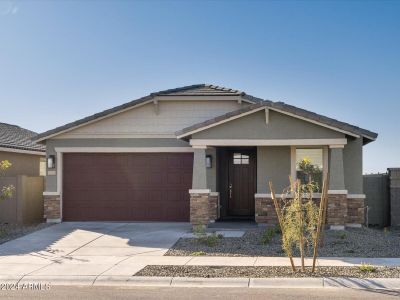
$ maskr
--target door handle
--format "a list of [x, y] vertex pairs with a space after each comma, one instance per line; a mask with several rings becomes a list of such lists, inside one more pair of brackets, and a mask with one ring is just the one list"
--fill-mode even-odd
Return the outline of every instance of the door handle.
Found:
[[229, 184], [229, 197], [231, 200], [232, 196], [232, 184]]

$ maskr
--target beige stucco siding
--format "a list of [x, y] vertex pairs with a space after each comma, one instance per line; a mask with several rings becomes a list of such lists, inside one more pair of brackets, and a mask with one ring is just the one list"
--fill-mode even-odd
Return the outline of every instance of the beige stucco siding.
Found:
[[269, 192], [268, 182], [270, 181], [273, 183], [276, 193], [281, 194], [283, 190], [289, 185], [289, 176], [291, 172], [291, 147], [257, 147], [257, 193], [265, 193]]
[[116, 136], [119, 137], [134, 135], [172, 135], [177, 131], [189, 126], [238, 109], [247, 104], [244, 103], [240, 104], [236, 101], [216, 100], [212, 101], [159, 101], [157, 106], [152, 102], [95, 122], [78, 128], [60, 135], [56, 139], [98, 137], [103, 138]]
[[362, 142], [362, 138], [348, 138], [347, 143], [344, 148], [343, 151], [344, 178], [345, 186], [349, 193], [350, 194], [362, 194], [363, 192], [362, 161], [363, 157], [362, 152], [363, 143]]
[[265, 111], [263, 110], [251, 114], [199, 132], [192, 135], [192, 139], [316, 139], [339, 138], [345, 138], [344, 134], [322, 126], [274, 111], [270, 111], [268, 125], [266, 122]]
[[29, 176], [40, 176], [40, 159], [44, 157], [44, 156], [37, 155], [17, 153], [0, 151], [0, 161], [4, 160], [8, 160], [13, 164], [6, 172], [6, 176], [28, 175]]

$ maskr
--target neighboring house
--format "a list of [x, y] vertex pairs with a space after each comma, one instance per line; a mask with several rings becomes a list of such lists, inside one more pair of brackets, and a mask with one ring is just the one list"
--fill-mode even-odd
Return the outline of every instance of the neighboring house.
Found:
[[15, 188], [11, 199], [0, 201], [0, 223], [35, 223], [43, 221], [43, 183], [46, 170], [45, 148], [42, 144], [37, 144], [31, 140], [37, 133], [28, 130], [15, 125], [0, 123], [0, 161], [7, 160], [13, 165], [0, 176], [0, 189], [5, 186], [11, 185]]
[[0, 161], [8, 160], [12, 163], [12, 167], [8, 169], [5, 175], [8, 176], [15, 176], [19, 175], [36, 176], [45, 175], [45, 146], [36, 143], [31, 140], [37, 133], [20, 127], [18, 126], [4, 123], [0, 123]]
[[190, 221], [194, 224], [206, 224], [215, 220], [252, 219], [259, 223], [274, 224], [276, 219], [268, 188], [268, 180], [272, 181], [278, 194], [289, 185], [289, 176], [305, 178], [296, 165], [302, 158], [309, 157], [319, 173], [314, 177], [321, 183], [323, 173], [330, 176], [328, 223], [337, 227], [364, 223], [364, 198], [362, 182], [362, 146], [378, 138], [376, 133], [283, 103], [260, 99], [236, 90], [210, 85], [199, 84], [155, 93], [40, 134], [36, 137], [36, 141], [46, 144], [48, 163], [52, 168], [47, 170], [46, 185], [44, 196], [46, 217], [49, 222], [70, 221]]

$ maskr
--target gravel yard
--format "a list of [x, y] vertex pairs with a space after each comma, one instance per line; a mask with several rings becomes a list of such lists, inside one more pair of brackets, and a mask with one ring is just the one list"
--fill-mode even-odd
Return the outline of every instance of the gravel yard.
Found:
[[363, 272], [357, 267], [317, 267], [316, 272], [311, 274], [311, 268], [307, 267], [305, 273], [298, 272], [293, 273], [290, 267], [245, 267], [213, 266], [171, 266], [150, 265], [141, 270], [133, 276], [149, 276], [172, 277], [200, 277], [205, 278], [228, 277], [241, 277], [260, 278], [283, 277], [344, 277], [367, 278], [399, 278], [400, 274], [400, 267], [376, 267], [373, 272]]
[[52, 224], [46, 223], [41, 223], [37, 224], [31, 224], [27, 225], [15, 224], [0, 224], [0, 244], [2, 244], [6, 242], [23, 236], [38, 230], [43, 229], [51, 225]]
[[[342, 231], [337, 231], [329, 230], [325, 231], [324, 246], [319, 249], [319, 257], [400, 257], [400, 231], [385, 232], [382, 230], [363, 228], [353, 228]], [[165, 254], [169, 256], [185, 256], [194, 255], [217, 256], [285, 256], [281, 246], [281, 236], [277, 234], [267, 243], [263, 243], [263, 234], [266, 230], [257, 228], [249, 230], [240, 238], [232, 238], [224, 237], [218, 239], [215, 245], [211, 246], [204, 243], [200, 242], [195, 238], [182, 238]]]

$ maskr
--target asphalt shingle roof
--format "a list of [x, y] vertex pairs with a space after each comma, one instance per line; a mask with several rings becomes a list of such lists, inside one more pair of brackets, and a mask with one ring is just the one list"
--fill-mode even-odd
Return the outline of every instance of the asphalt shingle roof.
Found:
[[37, 133], [20, 127], [18, 126], [5, 123], [0, 123], [0, 147], [6, 148], [35, 151], [42, 152], [46, 151], [43, 145], [36, 143], [31, 139], [37, 135]]
[[275, 102], [252, 96], [238, 90], [207, 84], [198, 84], [160, 91], [152, 93], [146, 96], [95, 114], [53, 129], [37, 135], [34, 139], [39, 141], [51, 136], [105, 116], [109, 115], [128, 108], [151, 100], [158, 96], [239, 96], [255, 104], [253, 105], [201, 123], [193, 125], [178, 132], [181, 135], [196, 128], [210, 124], [224, 118], [228, 118], [233, 114], [239, 114], [250, 109], [255, 106], [260, 105], [278, 109], [334, 127], [365, 137], [373, 141], [377, 137], [376, 133], [321, 115], [293, 106], [280, 102]]

